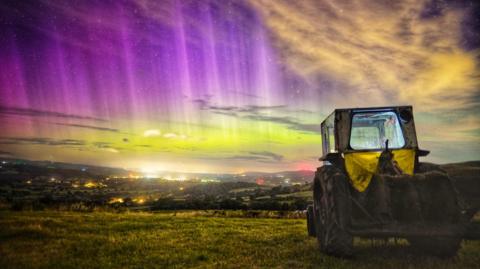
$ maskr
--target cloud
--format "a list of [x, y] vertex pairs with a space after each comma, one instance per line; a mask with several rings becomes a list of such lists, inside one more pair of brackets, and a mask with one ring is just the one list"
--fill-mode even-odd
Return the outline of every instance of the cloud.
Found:
[[312, 107], [318, 102], [328, 106], [365, 106], [406, 103], [416, 105], [416, 111], [443, 111], [479, 105], [474, 97], [478, 94], [480, 72], [478, 62], [479, 50], [466, 51], [462, 46], [462, 23], [468, 8], [452, 4], [439, 5], [432, 7], [431, 1], [303, 1], [277, 1], [259, 0], [250, 3], [261, 12], [271, 33], [276, 46], [291, 72], [298, 74], [306, 80], [310, 86], [308, 90], [311, 97], [305, 103]]
[[252, 114], [250, 115], [246, 115], [245, 118], [258, 121], [274, 122], [276, 123], [283, 124], [287, 125], [289, 129], [301, 131], [306, 132], [310, 132], [318, 134], [320, 133], [320, 124], [305, 124], [291, 117], [272, 116], [257, 114]]
[[282, 155], [267, 151], [248, 151], [247, 154], [234, 155], [220, 156], [205, 156], [199, 157], [199, 159], [212, 160], [218, 161], [221, 160], [245, 161], [253, 161], [265, 163], [277, 163], [283, 161], [284, 157]]
[[118, 148], [112, 147], [112, 143], [108, 142], [94, 142], [93, 145], [102, 151], [113, 153], [118, 153], [121, 151]]
[[266, 163], [270, 164], [274, 163], [278, 163], [278, 161], [272, 159], [264, 156], [246, 155], [231, 155], [233, 156], [213, 157], [208, 156], [210, 157], [205, 156], [196, 158], [204, 160], [223, 161], [227, 160], [234, 161], [241, 161], [239, 162], [246, 161], [250, 161], [260, 163]]
[[101, 148], [106, 148], [110, 147], [111, 143], [107, 142], [95, 142], [92, 144], [96, 147]]
[[146, 144], [141, 144], [139, 145], [135, 145], [135, 147], [150, 148], [153, 146]]
[[151, 129], [144, 131], [143, 135], [145, 136], [143, 137], [151, 137], [160, 136], [161, 134], [160, 130], [154, 129]]
[[5, 151], [0, 151], [0, 156], [13, 156], [13, 153]]
[[0, 106], [0, 115], [28, 116], [29, 117], [47, 117], [68, 119], [89, 120], [105, 122], [107, 120], [100, 118], [87, 116], [71, 114], [36, 109], [16, 107]]
[[[480, 141], [480, 121], [477, 116], [480, 111], [478, 108], [471, 111], [459, 111], [441, 114], [435, 113], [417, 113], [415, 120], [417, 132], [420, 142], [425, 141], [435, 141], [437, 142], [444, 141], [444, 143], [459, 142], [466, 142], [474, 144], [478, 144]], [[443, 134], [440, 136], [437, 134]]]
[[[257, 121], [271, 122], [280, 124], [287, 125], [289, 129], [319, 134], [320, 130], [320, 124], [306, 124], [295, 118], [288, 116], [271, 116], [270, 113], [281, 114], [285, 114], [279, 112], [287, 112], [289, 115], [291, 112], [286, 105], [274, 105], [270, 106], [264, 105], [249, 105], [240, 107], [234, 106], [227, 106], [211, 105], [208, 100], [197, 99], [193, 101], [199, 103], [202, 105], [201, 109], [210, 111], [215, 114], [247, 119]], [[300, 109], [296, 112], [305, 113], [312, 113], [310, 110]]]
[[208, 110], [216, 112], [250, 112], [252, 113], [262, 111], [272, 111], [285, 110], [289, 107], [286, 105], [255, 105], [235, 106], [231, 106], [233, 105], [228, 106], [212, 104], [210, 100], [211, 96], [208, 98], [202, 99], [202, 98], [191, 100], [195, 103], [199, 105], [200, 109], [204, 110]]
[[38, 138], [26, 138], [4, 137], [0, 137], [0, 144], [17, 145], [27, 145], [31, 144], [36, 145], [40, 145], [63, 146], [81, 146], [86, 145], [85, 141], [81, 140], [71, 139], [55, 139], [38, 137]]
[[181, 140], [187, 139], [187, 136], [183, 134], [179, 134], [172, 132], [170, 132], [162, 134], [160, 130], [154, 129], [149, 129], [151, 130], [146, 130], [144, 133], [144, 137], [153, 137], [162, 136], [163, 138], [170, 139], [183, 139]]
[[118, 129], [103, 127], [87, 125], [77, 124], [56, 123], [55, 123], [57, 125], [72, 127], [74, 127], [88, 129], [102, 131], [115, 132], [119, 132], [119, 130]]
[[226, 157], [226, 159], [235, 160], [265, 160], [265, 158], [261, 156], [243, 155], [236, 155], [232, 156]]
[[219, 110], [213, 111], [214, 114], [229, 116], [234, 117], [238, 117], [239, 115], [237, 113], [233, 112], [227, 112]]
[[168, 139], [172, 139], [177, 137], [177, 134], [173, 133], [167, 133], [163, 135], [163, 137]]
[[274, 160], [278, 161], [282, 161], [284, 157], [283, 156], [272, 152], [266, 151], [252, 151], [248, 153], [257, 156], [263, 156], [271, 158]]
[[100, 150], [112, 153], [119, 153], [119, 150], [114, 148], [103, 148]]
[[162, 136], [165, 138], [170, 139], [179, 139], [183, 140], [188, 138], [187, 136], [183, 134], [170, 133], [166, 133]]
[[37, 145], [60, 146], [80, 146], [79, 149], [84, 150], [88, 150], [89, 145], [92, 145], [102, 151], [114, 153], [120, 153], [119, 149], [112, 147], [110, 142], [94, 142], [91, 144], [87, 144], [84, 140], [68, 139], [62, 139], [40, 138], [42, 137], [36, 138], [24, 138], [4, 137], [0, 137], [0, 144], [13, 145]]
[[226, 92], [232, 93], [236, 95], [245, 96], [251, 98], [262, 98], [259, 96], [254, 94], [248, 93], [237, 91], [230, 91], [232, 90]]
[[261, 111], [266, 111], [264, 110], [270, 111], [283, 110], [287, 108], [287, 106], [285, 105], [248, 105], [248, 106], [240, 108], [241, 111], [247, 112], [251, 112], [253, 113]]

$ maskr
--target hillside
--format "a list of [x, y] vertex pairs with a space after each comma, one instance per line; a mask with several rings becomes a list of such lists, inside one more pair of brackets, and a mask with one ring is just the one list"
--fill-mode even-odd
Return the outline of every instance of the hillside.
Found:
[[22, 212], [0, 211], [0, 268], [193, 268], [354, 268], [474, 268], [480, 264], [480, 242], [466, 241], [456, 260], [446, 260], [419, 256], [408, 247], [405, 242], [384, 244], [377, 242], [373, 246], [371, 240], [356, 241], [357, 257], [352, 260], [343, 260], [325, 256], [319, 253], [316, 240], [306, 236], [305, 219], [243, 218], [209, 217], [196, 212], [149, 214], [151, 213], [80, 213], [47, 211], [39, 212]]

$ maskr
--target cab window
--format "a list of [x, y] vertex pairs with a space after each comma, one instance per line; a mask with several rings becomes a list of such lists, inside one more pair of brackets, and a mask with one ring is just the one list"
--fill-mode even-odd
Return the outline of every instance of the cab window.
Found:
[[350, 147], [355, 150], [368, 150], [381, 149], [385, 148], [387, 139], [389, 148], [400, 148], [404, 147], [405, 143], [402, 130], [396, 113], [390, 111], [384, 112], [363, 112], [355, 113], [352, 119], [352, 124], [350, 138]]

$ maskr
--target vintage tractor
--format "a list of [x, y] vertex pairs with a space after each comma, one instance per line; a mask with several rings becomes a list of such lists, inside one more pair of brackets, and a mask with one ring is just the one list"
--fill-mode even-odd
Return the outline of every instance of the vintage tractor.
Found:
[[[455, 255], [460, 246], [461, 241], [469, 229], [470, 221], [478, 209], [478, 205], [468, 205], [458, 190], [452, 177], [438, 165], [419, 162], [419, 157], [426, 156], [429, 151], [419, 149], [411, 106], [394, 107], [337, 109], [321, 123], [323, 147], [322, 166], [317, 169], [313, 184], [313, 206], [309, 206], [307, 212], [308, 235], [317, 237], [321, 251], [333, 256], [351, 256], [353, 252], [353, 237], [380, 238], [406, 238], [411, 246], [429, 254], [446, 257]], [[469, 174], [476, 187], [479, 169]]]

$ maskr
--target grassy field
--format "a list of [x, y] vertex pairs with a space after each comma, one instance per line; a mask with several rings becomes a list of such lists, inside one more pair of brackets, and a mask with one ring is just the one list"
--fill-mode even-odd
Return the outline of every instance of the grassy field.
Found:
[[302, 219], [246, 218], [200, 216], [194, 213], [121, 213], [83, 213], [47, 211], [43, 212], [22, 212], [0, 211], [0, 268], [192, 268], [342, 268], [478, 268], [480, 264], [480, 242], [465, 241], [457, 258], [449, 260], [418, 256], [408, 247], [406, 242], [372, 245], [371, 240], [359, 240], [355, 241], [357, 254], [354, 259], [344, 260], [326, 256], [319, 253], [316, 240], [306, 236], [306, 221]]

